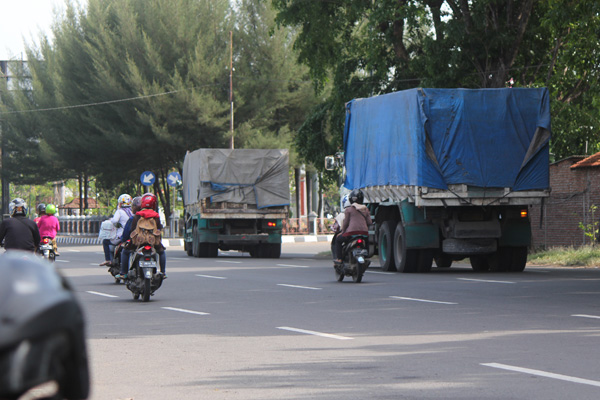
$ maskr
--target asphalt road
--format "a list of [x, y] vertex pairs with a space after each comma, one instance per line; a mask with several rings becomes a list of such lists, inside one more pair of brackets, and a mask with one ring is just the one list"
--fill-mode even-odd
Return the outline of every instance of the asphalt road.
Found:
[[328, 248], [328, 243], [284, 243], [282, 259], [254, 259], [238, 253], [221, 253], [217, 259], [188, 258], [182, 248], [168, 248], [168, 279], [148, 304], [134, 300], [123, 285], [116, 284], [105, 268], [96, 266], [102, 259], [101, 247], [63, 246], [57, 266], [71, 280], [86, 311], [92, 376], [92, 400], [132, 399], [139, 400], [195, 399], [600, 399], [600, 269], [529, 267], [522, 273], [476, 273], [463, 263], [446, 270], [434, 268], [430, 274], [405, 274], [385, 273], [370, 267], [360, 284], [336, 282], [330, 261], [312, 257]]

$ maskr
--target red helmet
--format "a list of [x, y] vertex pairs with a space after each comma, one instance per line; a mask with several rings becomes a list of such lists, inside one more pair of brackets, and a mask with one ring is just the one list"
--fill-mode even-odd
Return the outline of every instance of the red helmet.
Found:
[[141, 203], [141, 208], [144, 209], [151, 209], [156, 210], [157, 208], [157, 196], [151, 193], [147, 193], [142, 196]]

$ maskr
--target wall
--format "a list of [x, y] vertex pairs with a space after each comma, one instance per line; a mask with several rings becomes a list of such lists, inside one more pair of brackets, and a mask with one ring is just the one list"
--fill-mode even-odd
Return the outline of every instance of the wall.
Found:
[[593, 205], [600, 206], [600, 167], [591, 167], [571, 169], [572, 165], [585, 157], [575, 156], [550, 165], [550, 180], [551, 194], [549, 198], [545, 199], [543, 206], [533, 206], [530, 210], [533, 240], [532, 244], [534, 248], [547, 248], [559, 246], [580, 246], [586, 244], [590, 244], [590, 240], [579, 227], [579, 223], [590, 224], [600, 219], [600, 208], [593, 215], [589, 208]]

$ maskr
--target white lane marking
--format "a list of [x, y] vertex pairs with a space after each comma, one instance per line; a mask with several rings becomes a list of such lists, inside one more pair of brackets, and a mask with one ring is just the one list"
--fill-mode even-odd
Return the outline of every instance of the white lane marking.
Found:
[[366, 273], [378, 274], [391, 275], [397, 275], [397, 273], [386, 272], [378, 271], [371, 271], [367, 270]]
[[55, 260], [55, 262], [69, 263], [71, 261], [67, 260]]
[[342, 336], [313, 331], [301, 329], [289, 327], [277, 327], [277, 329], [285, 330], [294, 332], [301, 333], [318, 336], [335, 339], [340, 340], [351, 340], [354, 338]]
[[223, 263], [232, 263], [236, 264], [243, 263], [240, 261], [218, 261], [216, 262]]
[[180, 260], [188, 260], [192, 258], [190, 257], [169, 257], [169, 259]]
[[437, 301], [422, 299], [411, 298], [405, 297], [394, 296], [390, 296], [390, 298], [405, 300], [421, 302], [432, 303], [442, 304], [455, 305], [459, 303], [450, 302], [438, 301]]
[[462, 278], [457, 278], [458, 280], [471, 281], [477, 282], [496, 283], [510, 284], [514, 284], [517, 282], [507, 281], [489, 280], [478, 279]]
[[209, 313], [196, 311], [189, 310], [185, 309], [170, 307], [161, 307], [162, 309], [180, 312], [193, 314], [200, 315], [210, 315]]
[[518, 372], [539, 376], [555, 379], [577, 383], [585, 384], [595, 386], [600, 386], [600, 381], [589, 380], [565, 375], [553, 373], [537, 370], [519, 367], [496, 363], [482, 363], [481, 365], [500, 369]]
[[118, 298], [119, 296], [112, 295], [99, 292], [93, 291], [87, 291], [87, 293], [100, 296], [112, 298]]
[[108, 265], [102, 266], [99, 265], [99, 263], [91, 263], [88, 265], [99, 267], [97, 266], [104, 267], [108, 267]]
[[216, 279], [227, 279], [226, 277], [214, 276], [208, 275], [204, 275], [196, 274], [196, 276], [200, 277]]
[[79, 250], [71, 249], [67, 249], [68, 252], [76, 252], [78, 253], [82, 251]]
[[581, 314], [575, 314], [570, 316], [575, 317], [579, 317], [595, 319], [600, 319], [600, 316], [589, 315]]
[[278, 266], [285, 267], [289, 267], [306, 268], [310, 268], [309, 266], [301, 265], [284, 264], [275, 264]]
[[322, 290], [322, 288], [312, 287], [302, 286], [286, 284], [278, 284], [276, 285], [281, 286], [295, 288], [307, 289], [314, 290]]

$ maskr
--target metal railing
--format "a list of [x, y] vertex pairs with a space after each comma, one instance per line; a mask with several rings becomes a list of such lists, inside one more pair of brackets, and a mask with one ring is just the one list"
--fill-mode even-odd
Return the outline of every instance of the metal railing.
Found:
[[[110, 216], [59, 216], [60, 230], [59, 235], [64, 236], [97, 236], [100, 230], [100, 226], [103, 221], [110, 218]], [[331, 234], [330, 227], [335, 220], [324, 218], [301, 217], [303, 218], [288, 218], [283, 220], [283, 235], [330, 234]], [[164, 229], [163, 237], [182, 237], [185, 229], [185, 222], [183, 218], [173, 219], [172, 224], [167, 224]]]

